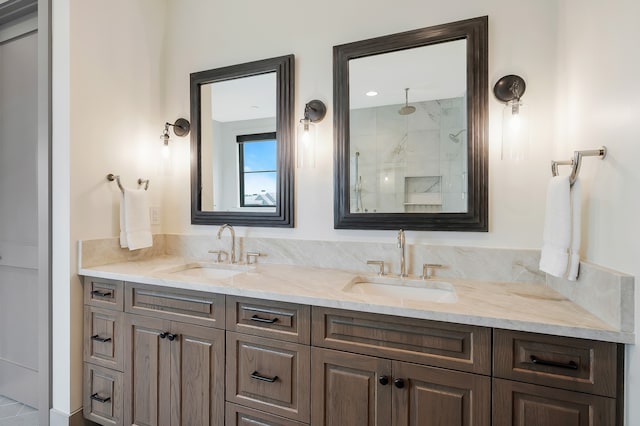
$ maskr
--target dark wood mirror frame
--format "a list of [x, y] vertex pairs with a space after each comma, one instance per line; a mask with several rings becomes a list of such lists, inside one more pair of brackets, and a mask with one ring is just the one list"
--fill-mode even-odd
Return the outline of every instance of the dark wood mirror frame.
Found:
[[[480, 17], [351, 43], [335, 46], [333, 50], [334, 72], [334, 228], [339, 229], [394, 229], [448, 231], [467, 231], [488, 232], [488, 154], [487, 150], [488, 112], [488, 16]], [[350, 170], [349, 147], [350, 133], [349, 60], [463, 39], [467, 40], [467, 62], [468, 172], [468, 208], [466, 213], [351, 213], [350, 208]]]
[[[191, 126], [191, 224], [219, 225], [224, 223], [240, 226], [282, 227], [294, 227], [294, 204], [293, 200], [294, 182], [294, 114], [294, 55], [278, 57], [193, 73], [190, 78]], [[277, 195], [275, 212], [249, 212], [203, 211], [201, 207], [201, 158], [200, 154], [201, 140], [201, 85], [245, 77], [254, 76], [276, 71], [277, 89], [276, 123], [277, 145]]]

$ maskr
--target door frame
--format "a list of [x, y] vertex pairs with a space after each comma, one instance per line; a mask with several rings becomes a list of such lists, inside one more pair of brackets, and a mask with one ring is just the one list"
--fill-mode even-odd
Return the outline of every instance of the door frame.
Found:
[[51, 112], [51, 0], [8, 0], [0, 5], [0, 40], [1, 44], [37, 31], [37, 97], [38, 101], [37, 112], [38, 121], [37, 128], [37, 177], [38, 275], [38, 339], [39, 350], [38, 359], [38, 408], [39, 425], [49, 426], [49, 413], [51, 406], [51, 182]]

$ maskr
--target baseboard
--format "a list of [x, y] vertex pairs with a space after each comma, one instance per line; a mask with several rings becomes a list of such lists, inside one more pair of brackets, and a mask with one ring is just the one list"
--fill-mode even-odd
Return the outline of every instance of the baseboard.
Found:
[[88, 420], [84, 419], [82, 409], [79, 410], [71, 414], [70, 416], [54, 409], [50, 409], [50, 426], [97, 426], [97, 424]]

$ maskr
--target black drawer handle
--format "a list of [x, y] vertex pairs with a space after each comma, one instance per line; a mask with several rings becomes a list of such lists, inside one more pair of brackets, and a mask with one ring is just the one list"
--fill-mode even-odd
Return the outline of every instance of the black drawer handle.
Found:
[[570, 361], [567, 363], [562, 363], [553, 361], [543, 360], [539, 358], [532, 354], [530, 357], [531, 362], [537, 365], [549, 366], [574, 370], [578, 370], [578, 365], [574, 361]]
[[94, 290], [90, 292], [93, 296], [104, 297], [112, 297], [113, 292], [109, 291]]
[[110, 401], [112, 399], [109, 397], [104, 397], [104, 398], [99, 396], [98, 393], [95, 393], [90, 396], [90, 399], [101, 403], [105, 403]]
[[400, 378], [396, 379], [395, 378], [394, 383], [395, 387], [400, 389], [403, 388], [404, 388], [405, 384], [404, 380]]
[[278, 376], [271, 377], [266, 377], [261, 375], [256, 371], [254, 371], [254, 372], [250, 374], [250, 377], [254, 379], [267, 382], [272, 383], [278, 380]]
[[389, 379], [388, 376], [383, 375], [381, 376], [380, 376], [378, 380], [381, 385], [387, 385], [389, 383]]
[[112, 339], [108, 337], [106, 338], [101, 337], [98, 335], [93, 335], [95, 336], [91, 336], [91, 339], [95, 341], [103, 343], [110, 342]]
[[263, 323], [267, 323], [272, 324], [278, 321], [278, 318], [276, 317], [269, 319], [262, 318], [256, 315], [253, 315], [250, 319], [250, 320]]

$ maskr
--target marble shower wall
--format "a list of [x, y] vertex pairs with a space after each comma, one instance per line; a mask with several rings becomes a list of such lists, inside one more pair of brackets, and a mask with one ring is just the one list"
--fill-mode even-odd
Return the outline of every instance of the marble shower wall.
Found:
[[391, 105], [350, 110], [351, 212], [462, 212], [466, 210], [467, 201], [466, 197], [467, 145], [465, 97], [411, 103], [417, 110], [409, 115], [399, 115], [398, 110], [404, 105]]

